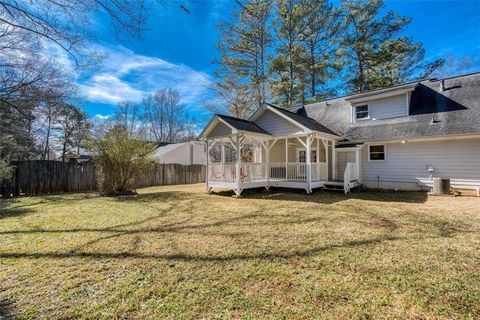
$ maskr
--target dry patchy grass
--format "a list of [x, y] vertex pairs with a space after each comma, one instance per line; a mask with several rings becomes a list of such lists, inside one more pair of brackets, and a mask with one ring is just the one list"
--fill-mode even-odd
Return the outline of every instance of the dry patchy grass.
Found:
[[423, 319], [480, 318], [480, 198], [427, 197], [425, 193], [358, 193], [348, 195], [318, 192], [311, 196], [290, 192], [262, 191], [258, 194], [248, 193], [241, 199], [232, 198], [230, 193], [205, 194], [203, 185], [146, 188], [137, 196], [105, 198], [90, 194], [81, 194], [23, 198], [8, 203], [0, 215], [0, 317], [65, 319], [142, 318], [258, 318], [393, 319], [406, 318]]

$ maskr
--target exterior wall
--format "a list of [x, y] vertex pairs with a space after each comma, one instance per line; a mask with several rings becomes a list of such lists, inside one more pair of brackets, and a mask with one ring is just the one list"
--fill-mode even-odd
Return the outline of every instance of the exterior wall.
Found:
[[231, 134], [231, 128], [221, 122], [220, 121], [210, 133], [208, 136], [211, 137], [217, 137], [229, 135]]
[[362, 183], [373, 188], [398, 189], [411, 190], [428, 189], [432, 182], [430, 173], [426, 171], [428, 165], [434, 168], [433, 177], [439, 177], [450, 178], [452, 187], [465, 188], [473, 188], [480, 185], [480, 138], [473, 139], [430, 141], [399, 143], [389, 143], [385, 144], [386, 156], [386, 161], [368, 161], [368, 145], [361, 150], [361, 169]]
[[205, 148], [203, 143], [184, 143], [184, 144], [175, 149], [160, 156], [155, 158], [156, 161], [160, 163], [171, 164], [169, 163], [188, 164], [206, 164], [206, 155]]
[[[357, 120], [360, 121], [370, 121], [375, 120], [395, 117], [404, 116], [408, 115], [407, 104], [407, 97], [405, 93], [400, 95], [374, 100], [368, 102], [369, 108], [369, 120]], [[359, 103], [358, 105], [363, 105], [363, 103]]]
[[[270, 151], [270, 162], [285, 162], [285, 139], [279, 139]], [[289, 138], [288, 141], [289, 145], [288, 146], [288, 162], [297, 162], [297, 149], [305, 147], [295, 138]], [[326, 162], [326, 157], [324, 147], [321, 141], [319, 144], [320, 146], [320, 162]], [[312, 144], [312, 148], [316, 148], [316, 143], [315, 140]], [[305, 142], [305, 137], [300, 139]], [[316, 159], [312, 159], [312, 163], [316, 161]]]
[[259, 126], [265, 130], [269, 133], [274, 136], [286, 136], [290, 135], [303, 133], [302, 129], [296, 125], [269, 110], [267, 110], [254, 122]]
[[280, 138], [270, 150], [270, 162], [285, 162], [285, 140]]

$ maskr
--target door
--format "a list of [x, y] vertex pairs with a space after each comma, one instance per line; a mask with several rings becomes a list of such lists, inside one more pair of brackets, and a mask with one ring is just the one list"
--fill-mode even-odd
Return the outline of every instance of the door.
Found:
[[337, 180], [343, 180], [343, 177], [345, 169], [347, 162], [355, 162], [355, 153], [354, 151], [342, 152], [338, 152], [338, 149], [337, 151], [336, 157], [337, 167], [336, 166], [337, 174]]
[[[302, 177], [306, 177], [306, 166], [301, 164], [306, 163], [306, 149], [304, 148], [297, 148], [297, 158], [296, 156], [297, 163], [300, 163], [300, 165], [297, 166], [300, 174]], [[317, 151], [316, 148], [312, 148], [311, 153], [311, 163], [316, 162]]]

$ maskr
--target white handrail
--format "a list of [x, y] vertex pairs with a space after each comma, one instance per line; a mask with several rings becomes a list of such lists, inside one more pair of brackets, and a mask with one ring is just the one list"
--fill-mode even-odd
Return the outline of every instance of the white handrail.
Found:
[[350, 178], [351, 171], [350, 173], [350, 167], [348, 163], [347, 164], [345, 168], [344, 175], [344, 182], [343, 180], [344, 187], [344, 191], [346, 195], [349, 191], [350, 181], [351, 176]]
[[346, 194], [350, 191], [351, 187], [351, 182], [358, 179], [356, 167], [357, 164], [353, 162], [348, 162], [345, 167], [344, 176], [344, 182], [343, 180], [345, 194]]

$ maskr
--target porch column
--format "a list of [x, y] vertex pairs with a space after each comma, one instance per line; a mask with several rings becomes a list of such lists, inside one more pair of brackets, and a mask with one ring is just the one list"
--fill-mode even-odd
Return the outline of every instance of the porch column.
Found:
[[355, 156], [356, 170], [357, 179], [360, 184], [361, 177], [360, 179], [360, 151], [358, 148], [355, 152]]
[[336, 180], [337, 176], [336, 167], [336, 156], [335, 143], [336, 142], [332, 141], [332, 174], [333, 180]]
[[320, 180], [320, 158], [319, 154], [320, 148], [320, 140], [317, 136], [316, 138], [316, 160], [317, 166], [316, 164], [317, 170], [317, 179]]
[[222, 138], [221, 143], [221, 161], [222, 167], [221, 165], [222, 171], [222, 179], [225, 179], [225, 145]]
[[311, 150], [312, 138], [309, 134], [306, 139], [306, 158], [307, 178], [307, 193], [311, 193], [312, 189], [311, 188], [311, 179], [312, 181], [311, 173], [312, 175], [311, 166]]
[[[329, 149], [330, 141], [328, 140], [324, 140], [325, 142], [325, 151], [326, 155], [327, 173], [326, 179], [328, 182], [329, 178], [329, 174], [331, 163], [330, 165], [329, 156]], [[332, 177], [333, 179], [333, 175], [332, 173]]]
[[288, 180], [288, 138], [285, 138], [285, 180]]
[[269, 187], [270, 168], [270, 142], [268, 139], [265, 143], [265, 156], [266, 166], [265, 164], [266, 169], [266, 173], [267, 187]]
[[209, 152], [210, 148], [209, 141], [210, 140], [206, 139], [206, 175], [205, 179], [206, 187], [206, 191], [208, 194], [209, 190], [209, 156]]
[[236, 139], [236, 180], [235, 185], [236, 183], [236, 188], [235, 193], [237, 197], [239, 197], [241, 193], [240, 187], [241, 179], [241, 153], [240, 136], [241, 135], [237, 134]]

